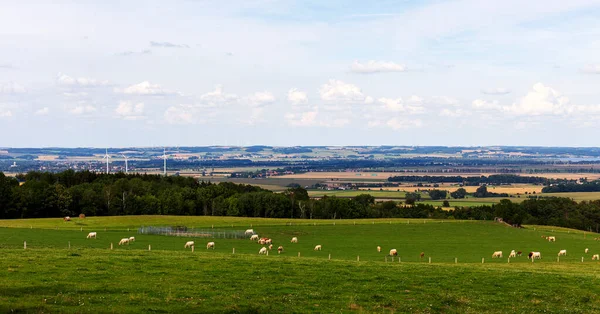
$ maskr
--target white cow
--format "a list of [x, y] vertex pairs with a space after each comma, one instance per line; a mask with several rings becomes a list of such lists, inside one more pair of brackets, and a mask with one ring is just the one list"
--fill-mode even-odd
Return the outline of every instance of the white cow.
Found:
[[589, 249], [587, 248], [585, 248], [585, 253], [586, 255], [589, 251]]
[[379, 246], [377, 246], [377, 252], [381, 252], [381, 247]]
[[563, 249], [564, 250], [560, 250], [558, 254], [558, 256], [565, 256], [567, 255], [567, 251]]
[[272, 250], [273, 246], [271, 243], [268, 247], [269, 250]]
[[135, 237], [130, 237], [129, 240], [130, 242], [134, 242], [135, 241]]
[[87, 238], [92, 238], [96, 239], [97, 237], [97, 233], [95, 232], [90, 232], [89, 234], [88, 232]]
[[532, 259], [541, 259], [541, 253], [539, 252], [532, 252]]
[[317, 245], [314, 247], [314, 251], [321, 251], [322, 247], [321, 245]]
[[555, 242], [556, 240], [557, 239], [553, 236], [549, 236], [548, 239], [549, 242]]
[[194, 241], [189, 241], [185, 243], [184, 248], [188, 248], [193, 246], [195, 245]]
[[251, 241], [255, 241], [259, 239], [259, 236], [256, 234], [255, 234], [251, 236], [250, 239]]
[[293, 237], [290, 242], [293, 243], [298, 243], [298, 238], [297, 237]]
[[600, 255], [598, 254], [594, 254], [592, 258], [592, 260], [600, 260]]
[[122, 238], [118, 244], [119, 245], [125, 245], [125, 244], [129, 245], [129, 240], [130, 242], [129, 238]]
[[245, 231], [245, 235], [252, 235], [254, 234], [254, 230], [252, 229], [248, 229]]
[[262, 254], [267, 254], [267, 249], [266, 247], [262, 247], [259, 251], [259, 255]]
[[278, 254], [280, 254], [283, 250], [283, 246], [279, 246], [278, 249]]
[[510, 255], [509, 253], [509, 258], [513, 258], [516, 257], [516, 253], [515, 250], [511, 250]]
[[502, 258], [503, 256], [503, 252], [501, 251], [495, 251], [492, 256], [492, 258]]
[[215, 242], [208, 242], [207, 245], [206, 249], [207, 247], [207, 249], [212, 248], [214, 251], [215, 246]]
[[398, 254], [397, 250], [395, 249], [391, 249], [389, 253], [390, 256], [397, 256]]
[[268, 238], [270, 239], [266, 239], [265, 241], [265, 244], [272, 244], [272, 239]]

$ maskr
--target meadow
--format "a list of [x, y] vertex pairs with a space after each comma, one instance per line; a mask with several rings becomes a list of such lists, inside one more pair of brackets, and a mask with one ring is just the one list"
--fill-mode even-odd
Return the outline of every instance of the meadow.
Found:
[[[598, 234], [553, 227], [529, 226], [519, 229], [492, 222], [412, 219], [302, 220], [218, 217], [123, 216], [119, 217], [93, 217], [67, 222], [57, 219], [0, 220], [0, 312], [20, 311], [25, 312], [225, 312], [238, 313], [363, 312], [470, 313], [518, 311], [586, 313], [600, 312], [599, 262], [591, 260], [591, 254], [600, 254], [600, 242], [593, 240]], [[210, 239], [137, 234], [140, 225], [184, 226], [226, 231], [253, 228], [259, 235], [272, 238], [276, 247], [282, 245], [285, 251], [280, 255], [272, 250], [268, 256], [258, 255], [259, 245], [247, 239]], [[543, 259], [531, 263], [525, 255], [508, 261], [507, 256], [511, 249], [524, 252], [541, 251]], [[118, 239], [135, 235], [136, 241], [128, 246], [117, 246]], [[391, 247], [397, 249], [401, 260], [385, 256]], [[189, 239], [197, 242], [194, 252], [182, 247]], [[504, 250], [504, 259], [492, 259], [491, 255], [496, 250]], [[85, 239], [89, 230], [98, 232], [98, 239]], [[542, 235], [556, 235], [556, 243], [547, 242]], [[567, 249], [568, 255], [557, 260], [559, 249]], [[208, 240], [216, 243], [215, 250], [206, 250]], [[323, 246], [323, 251], [312, 251], [316, 243]], [[292, 245], [289, 241], [294, 235], [300, 242]], [[375, 248], [379, 245], [383, 249], [380, 254]], [[23, 249], [23, 241], [27, 241], [27, 249]]]

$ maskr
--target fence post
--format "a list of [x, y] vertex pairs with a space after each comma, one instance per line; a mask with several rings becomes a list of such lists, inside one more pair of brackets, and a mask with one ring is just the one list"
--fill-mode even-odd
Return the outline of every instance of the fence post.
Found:
[[70, 249], [71, 248], [70, 241], [68, 241], [68, 248]]
[[431, 257], [429, 257], [429, 265], [431, 262]]
[[215, 224], [211, 225], [211, 228], [214, 229], [214, 225]]
[[298, 253], [298, 257], [302, 256], [301, 255], [299, 251]]
[[267, 249], [266, 255], [268, 256], [269, 255], [269, 251]]
[[584, 260], [584, 257], [582, 257], [581, 260], [582, 264]]
[[357, 257], [357, 262], [361, 261], [360, 260], [360, 257], [358, 255]]
[[113, 249], [113, 243], [111, 243], [110, 248], [112, 251]]
[[510, 256], [507, 260], [507, 263], [510, 263]]
[[81, 226], [80, 231], [82, 231], [82, 227]]
[[148, 251], [151, 251], [151, 245], [148, 246]]
[[233, 248], [232, 253], [233, 254], [235, 254], [235, 248]]
[[560, 261], [560, 257], [557, 256], [557, 263], [561, 262]]
[[328, 259], [329, 260], [331, 260], [331, 254], [329, 254]]
[[401, 261], [401, 257], [399, 255], [398, 260], [400, 264]]
[[127, 229], [129, 233], [130, 229], [130, 228]]
[[484, 258], [482, 258], [482, 265], [484, 262]]
[[457, 258], [455, 256], [455, 264], [457, 264]]
[[194, 252], [195, 245], [192, 245], [191, 249], [193, 249], [190, 251]]
[[24, 241], [24, 249], [26, 249], [27, 248], [26, 241]]

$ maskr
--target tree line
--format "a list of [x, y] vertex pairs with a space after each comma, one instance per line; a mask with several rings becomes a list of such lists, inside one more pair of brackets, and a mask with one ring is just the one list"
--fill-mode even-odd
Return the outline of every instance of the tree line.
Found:
[[393, 182], [417, 182], [440, 183], [458, 183], [470, 186], [476, 186], [484, 184], [490, 185], [513, 184], [544, 184], [544, 185], [552, 183], [557, 180], [533, 176], [523, 176], [508, 174], [494, 174], [496, 175], [482, 176], [469, 176], [467, 177], [461, 176], [393, 176], [388, 178], [388, 181]]
[[593, 181], [591, 182], [585, 182], [581, 184], [571, 183], [564, 183], [547, 186], [542, 189], [542, 193], [549, 193], [572, 192], [596, 192], [600, 191], [600, 181]]
[[[588, 230], [597, 230], [600, 223], [600, 200], [579, 203], [567, 198], [529, 199], [517, 204], [505, 199], [492, 206], [458, 207], [451, 210], [443, 210], [439, 207], [420, 203], [402, 205], [394, 201], [376, 202], [374, 197], [366, 193], [352, 198], [324, 197], [320, 199], [310, 199], [305, 188], [294, 186], [281, 193], [275, 193], [255, 186], [222, 182], [217, 184], [199, 181], [190, 177], [148, 175], [144, 174], [105, 174], [85, 171], [77, 172], [70, 170], [59, 173], [33, 172], [9, 178], [0, 172], [0, 219], [75, 216], [82, 213], [88, 216], [127, 215], [197, 215], [281, 218], [345, 219], [366, 218], [423, 218], [491, 220], [499, 216], [512, 225], [530, 224], [551, 225]], [[415, 201], [420, 198], [416, 195], [412, 195]]]

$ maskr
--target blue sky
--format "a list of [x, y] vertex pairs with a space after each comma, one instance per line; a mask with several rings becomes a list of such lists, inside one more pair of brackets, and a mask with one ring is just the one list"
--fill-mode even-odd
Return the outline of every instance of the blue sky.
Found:
[[600, 19], [600, 1], [577, 0], [569, 1], [379, 1], [374, 4], [363, 1], [185, 1], [61, 1], [60, 5], [44, 1], [2, 1], [0, 11], [0, 146], [64, 146], [257, 145], [505, 145], [598, 146], [600, 119]]

